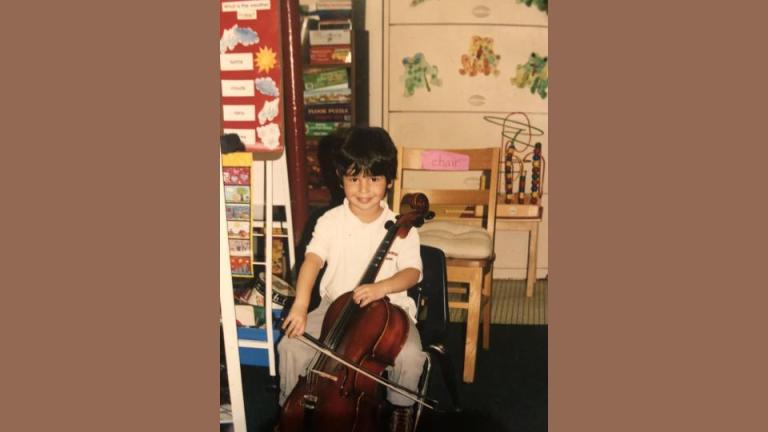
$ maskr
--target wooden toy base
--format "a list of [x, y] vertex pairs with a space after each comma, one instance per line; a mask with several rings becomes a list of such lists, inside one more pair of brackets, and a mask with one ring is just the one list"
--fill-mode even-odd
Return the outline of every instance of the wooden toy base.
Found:
[[542, 198], [540, 196], [537, 204], [531, 204], [531, 194], [525, 194], [522, 204], [518, 203], [516, 197], [514, 201], [510, 203], [506, 203], [504, 195], [499, 195], [497, 199], [497, 212], [496, 216], [500, 218], [541, 218], [541, 202]]

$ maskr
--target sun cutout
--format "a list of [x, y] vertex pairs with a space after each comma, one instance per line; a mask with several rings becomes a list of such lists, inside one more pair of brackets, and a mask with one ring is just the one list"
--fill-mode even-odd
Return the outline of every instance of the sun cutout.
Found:
[[268, 72], [277, 64], [276, 55], [274, 51], [267, 47], [263, 47], [259, 49], [254, 62], [258, 68], [258, 72]]

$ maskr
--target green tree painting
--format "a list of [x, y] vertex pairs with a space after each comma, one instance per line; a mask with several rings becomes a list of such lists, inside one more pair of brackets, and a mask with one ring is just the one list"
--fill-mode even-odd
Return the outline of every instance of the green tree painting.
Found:
[[407, 57], [403, 58], [403, 65], [405, 69], [405, 75], [404, 80], [406, 96], [412, 96], [417, 88], [425, 88], [429, 91], [431, 91], [430, 83], [435, 86], [441, 86], [442, 82], [438, 75], [438, 68], [429, 64], [426, 60], [425, 56], [421, 53], [417, 53], [412, 57]]
[[530, 87], [531, 94], [537, 94], [543, 99], [547, 98], [548, 82], [548, 57], [543, 57], [532, 52], [527, 63], [517, 65], [515, 76], [511, 78], [511, 82], [519, 88]]
[[539, 9], [540, 10], [548, 14], [548, 0], [517, 0], [517, 3], [523, 3], [527, 6], [529, 6], [529, 7], [533, 5]]

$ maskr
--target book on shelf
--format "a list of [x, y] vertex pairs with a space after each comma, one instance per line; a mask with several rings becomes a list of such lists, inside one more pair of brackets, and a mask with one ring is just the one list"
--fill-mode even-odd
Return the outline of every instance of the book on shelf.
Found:
[[241, 326], [248, 327], [260, 327], [265, 321], [265, 311], [263, 306], [256, 306], [249, 304], [242, 305], [235, 305], [235, 314], [237, 323]]
[[313, 115], [305, 114], [305, 121], [310, 122], [330, 122], [351, 123], [352, 119], [351, 114], [315, 114]]
[[316, 0], [315, 4], [316, 4], [317, 9], [326, 8], [332, 8], [336, 7], [351, 8], [352, 4], [352, 0]]
[[[253, 284], [254, 282], [252, 278], [247, 281], [250, 285], [250, 286], [234, 288], [233, 291], [233, 295], [238, 303], [239, 304], [247, 304], [253, 306], [264, 306], [264, 299], [263, 295], [258, 292], [255, 288]], [[242, 283], [239, 285], [243, 285]]]
[[304, 100], [305, 106], [312, 105], [335, 104], [348, 104], [352, 102], [352, 94], [351, 90], [348, 86], [343, 88], [327, 88], [318, 90], [306, 91], [304, 93]]
[[351, 42], [351, 33], [349, 29], [325, 29], [321, 30], [309, 30], [309, 40], [311, 46], [340, 45], [349, 45]]
[[314, 14], [318, 16], [321, 20], [336, 19], [343, 19], [352, 17], [352, 9], [318, 9]]
[[348, 104], [315, 104], [317, 105], [306, 106], [305, 109], [306, 114], [311, 115], [328, 115], [332, 114], [339, 115], [351, 115], [352, 113], [351, 106]]
[[328, 19], [317, 21], [316, 27], [317, 26], [316, 30], [351, 30], [352, 26], [352, 21], [349, 19], [340, 18], [342, 19]]
[[334, 92], [343, 91], [350, 88], [348, 83], [343, 83], [345, 84], [339, 84], [321, 88], [322, 89], [315, 90], [305, 91], [305, 93], [312, 93], [316, 92], [325, 91]]
[[331, 10], [351, 10], [352, 6], [352, 0], [316, 0], [316, 11]]
[[347, 122], [305, 122], [306, 126], [306, 135], [309, 137], [322, 137], [334, 132], [340, 128], [345, 127], [351, 127], [351, 123]]
[[352, 54], [350, 45], [323, 45], [319, 46], [310, 46], [309, 50], [310, 58], [310, 64], [319, 65], [348, 64], [352, 63]]
[[352, 15], [352, 0], [317, 0], [314, 11], [309, 12], [317, 16], [321, 19], [339, 19], [350, 18]]
[[303, 73], [304, 83], [304, 90], [308, 91], [349, 88], [349, 78], [347, 68], [341, 67], [339, 68], [334, 68], [315, 70], [308, 70]]
[[307, 105], [305, 108], [305, 120], [309, 122], [351, 122], [352, 118], [352, 109], [350, 104], [318, 104], [316, 105]]

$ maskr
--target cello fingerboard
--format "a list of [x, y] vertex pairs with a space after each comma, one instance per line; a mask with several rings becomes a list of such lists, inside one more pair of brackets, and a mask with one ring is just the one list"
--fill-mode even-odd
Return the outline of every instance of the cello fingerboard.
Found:
[[369, 265], [361, 279], [358, 285], [373, 283], [384, 259], [396, 235], [398, 227], [394, 225], [388, 229], [387, 233], [377, 249]]
[[[382, 263], [397, 233], [399, 228], [396, 223], [392, 223], [387, 229], [386, 235], [380, 243], [358, 285], [373, 283], [380, 269]], [[360, 307], [352, 301], [352, 297], [350, 296], [336, 321], [326, 336], [323, 341], [328, 347], [335, 350], [340, 337], [340, 329], [344, 329], [351, 318]], [[319, 362], [324, 361], [324, 356], [320, 356]]]

